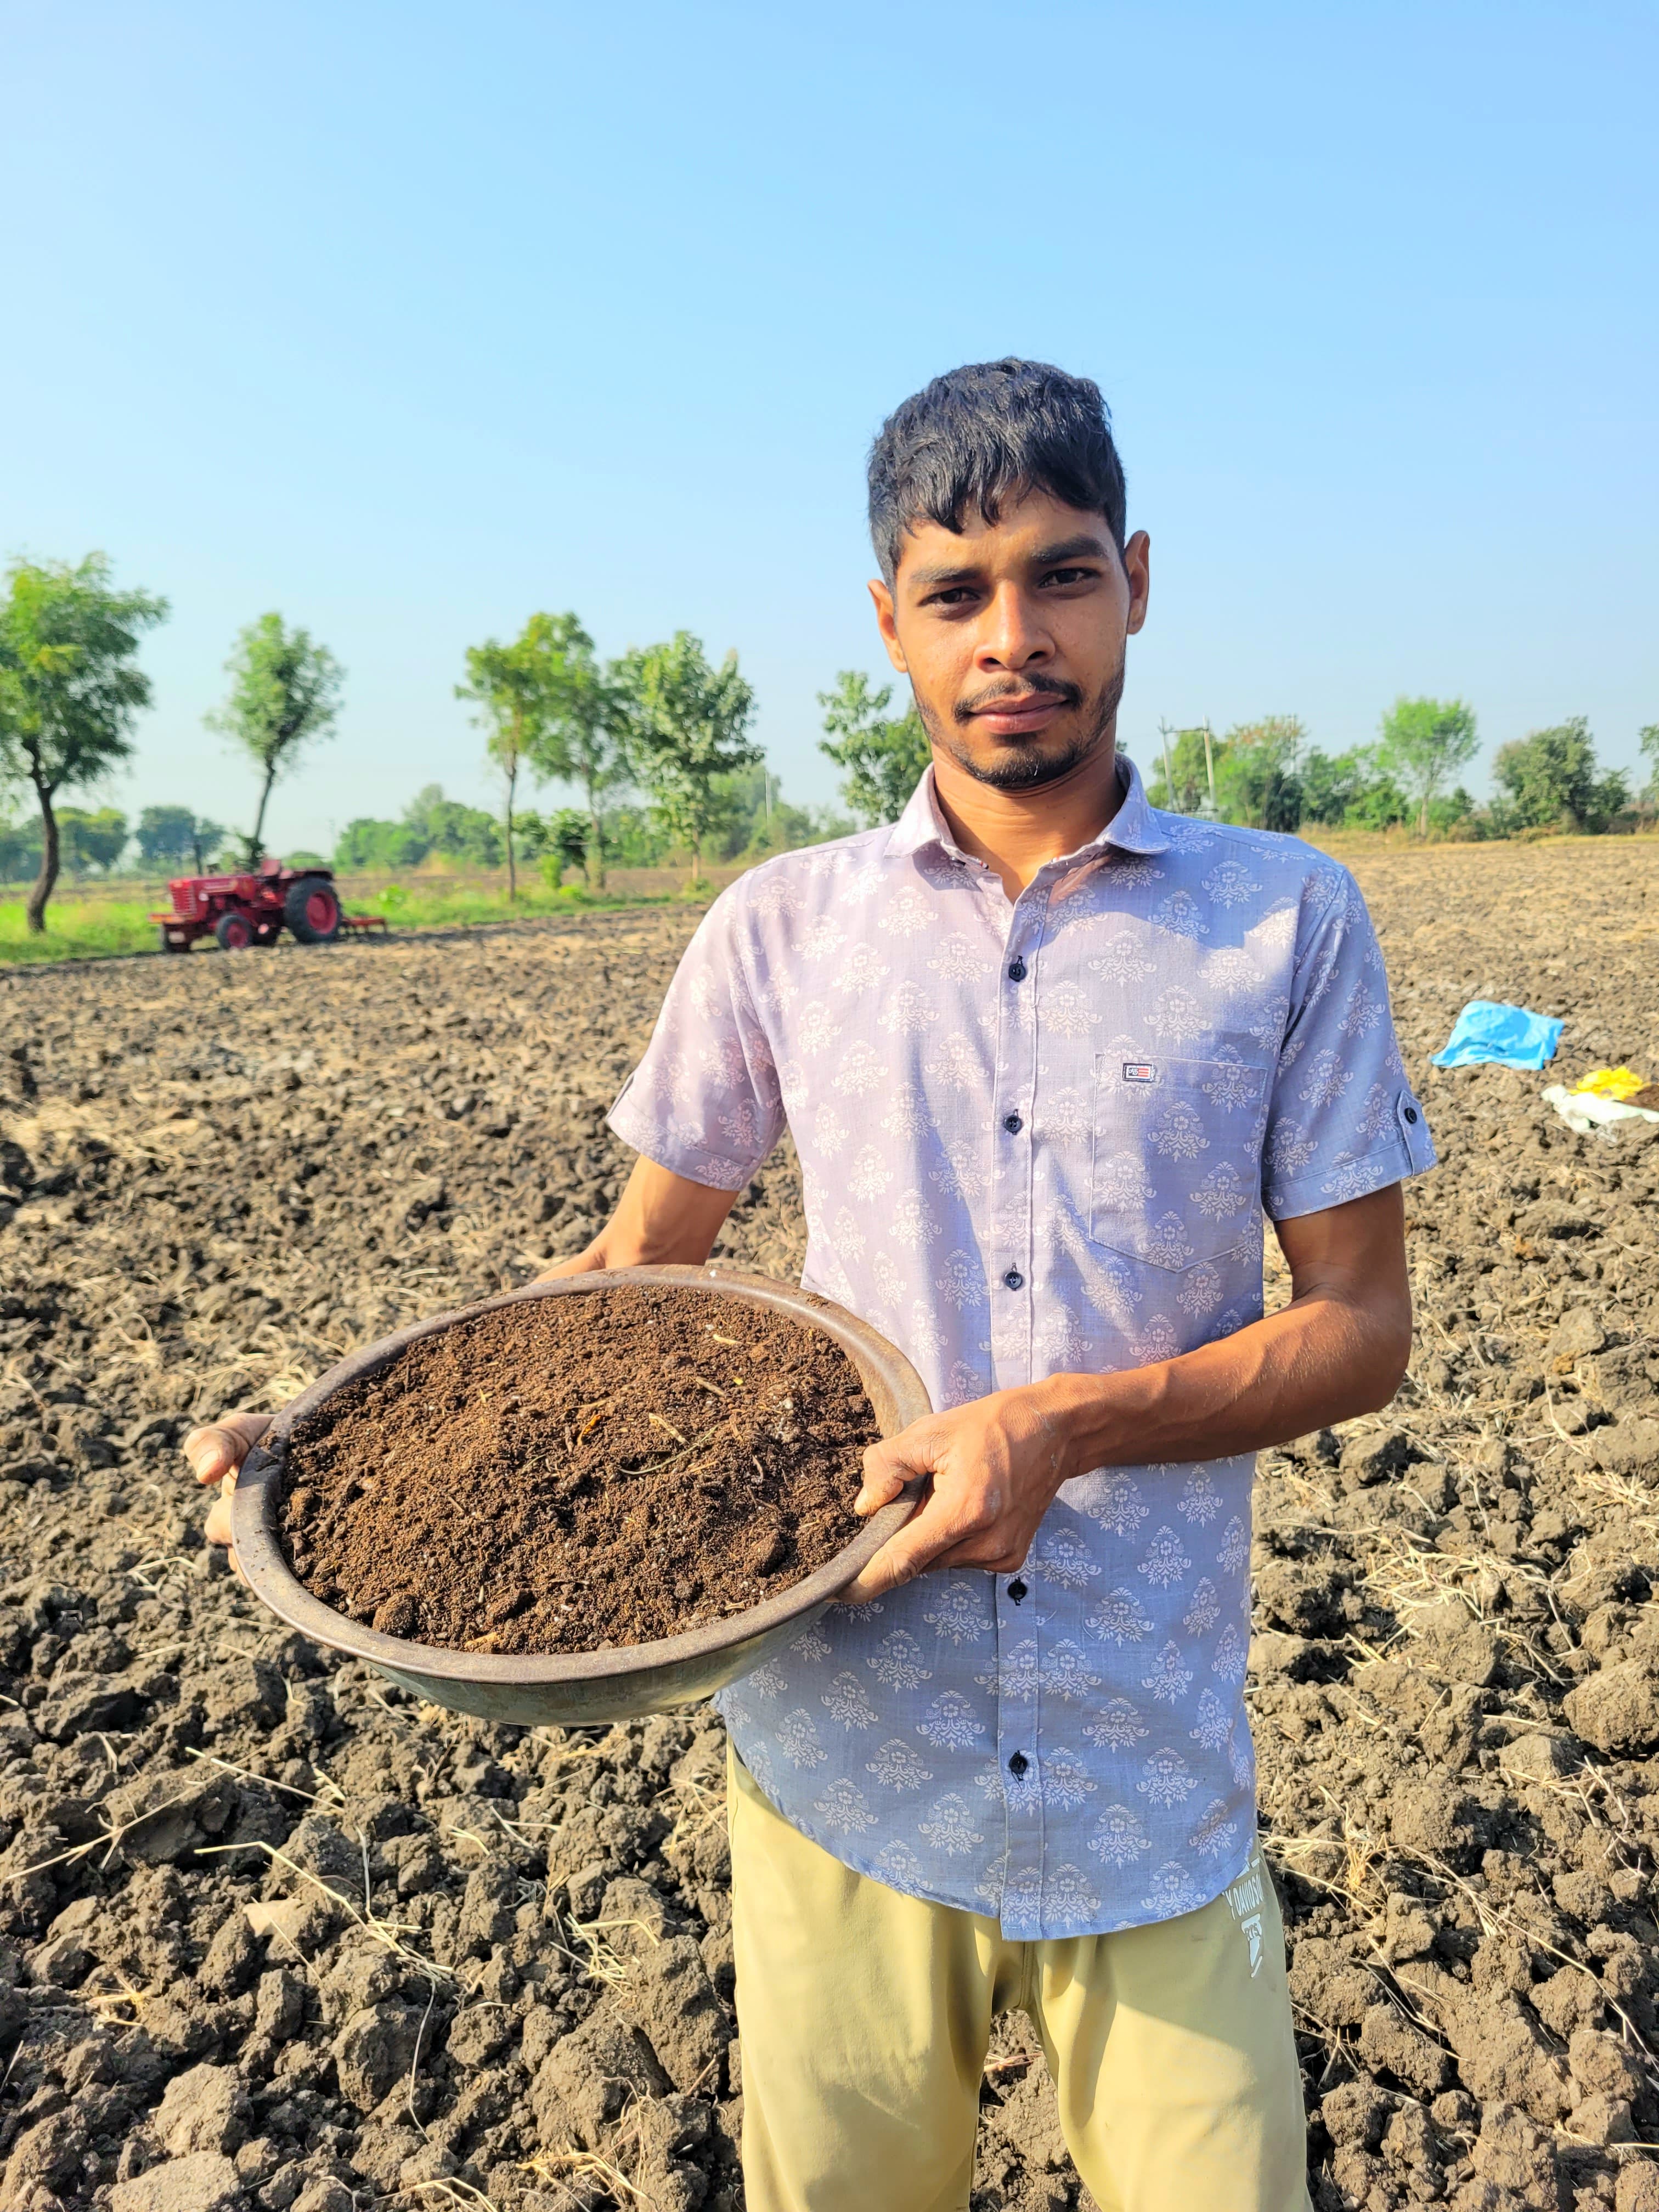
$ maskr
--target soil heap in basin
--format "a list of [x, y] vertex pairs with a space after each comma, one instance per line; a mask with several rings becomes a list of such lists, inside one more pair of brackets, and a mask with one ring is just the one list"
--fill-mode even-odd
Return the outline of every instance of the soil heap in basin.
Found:
[[676, 1287], [626, 1287], [494, 1306], [410, 1343], [389, 1362], [345, 1384], [295, 1421], [288, 1439], [276, 1534], [293, 1573], [323, 1603], [378, 1632], [433, 1647], [483, 1654], [574, 1654], [636, 1646], [729, 1620], [779, 1595], [834, 1558], [864, 1527], [852, 1514], [864, 1449], [879, 1432], [862, 1377], [832, 1337], [766, 1307]]

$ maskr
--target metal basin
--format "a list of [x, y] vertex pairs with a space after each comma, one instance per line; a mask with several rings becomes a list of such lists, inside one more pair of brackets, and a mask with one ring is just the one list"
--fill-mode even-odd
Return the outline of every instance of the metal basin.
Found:
[[344, 1385], [385, 1366], [409, 1345], [480, 1314], [551, 1296], [583, 1296], [623, 1285], [691, 1287], [710, 1297], [766, 1307], [833, 1337], [858, 1369], [882, 1436], [892, 1435], [932, 1409], [925, 1387], [907, 1358], [879, 1333], [840, 1306], [800, 1289], [762, 1278], [685, 1267], [619, 1269], [544, 1283], [411, 1325], [353, 1354], [285, 1407], [246, 1461], [233, 1499], [233, 1534], [239, 1567], [253, 1591], [278, 1617], [313, 1641], [368, 1662], [404, 1690], [451, 1709], [501, 1723], [581, 1724], [625, 1719], [697, 1701], [751, 1671], [817, 1618], [915, 1509], [911, 1492], [874, 1515], [849, 1545], [803, 1581], [744, 1613], [648, 1644], [579, 1655], [518, 1656], [448, 1650], [379, 1632], [325, 1604], [304, 1588], [283, 1558], [276, 1534], [288, 1439], [294, 1425]]

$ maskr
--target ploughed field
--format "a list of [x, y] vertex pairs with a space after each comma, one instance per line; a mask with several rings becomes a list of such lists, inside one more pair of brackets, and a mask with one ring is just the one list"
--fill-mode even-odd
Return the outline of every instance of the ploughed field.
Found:
[[[495, 1728], [416, 1706], [357, 1665], [336, 1666], [262, 1613], [200, 1541], [204, 1499], [179, 1474], [175, 1443], [193, 1415], [279, 1401], [349, 1348], [410, 1319], [516, 1284], [591, 1233], [628, 1169], [601, 1116], [643, 1042], [691, 915], [599, 915], [482, 934], [9, 974], [0, 986], [0, 2205], [138, 2212], [343, 2212], [366, 2202], [734, 2208], [742, 2078], [733, 2028], [721, 1729], [708, 1712], [577, 1733]], [[1359, 863], [1389, 955], [1399, 1024], [1446, 1164], [1408, 1195], [1420, 1332], [1411, 1377], [1390, 1411], [1266, 1459], [1257, 1498], [1253, 1702], [1267, 1849], [1284, 1897], [1319, 2205], [1659, 2208], [1659, 1948], [1652, 1893], [1659, 1810], [1659, 1132], [1578, 1139], [1538, 1103], [1545, 1077], [1426, 1067], [1467, 997], [1510, 998], [1569, 1018], [1557, 1070], [1659, 1062], [1659, 842], [1396, 854]], [[977, 2209], [1077, 2203], [1033, 2037], [1018, 2015], [1001, 2024], [984, 2092]], [[737, 1262], [787, 1278], [801, 1257], [798, 1176], [786, 1147], [740, 1201], [722, 1249]]]

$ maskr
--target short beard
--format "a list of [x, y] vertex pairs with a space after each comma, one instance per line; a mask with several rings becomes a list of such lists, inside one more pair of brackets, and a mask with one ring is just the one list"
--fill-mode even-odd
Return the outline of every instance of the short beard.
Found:
[[[1060, 753], [1046, 755], [1036, 750], [1034, 740], [1013, 741], [1000, 755], [988, 760], [976, 759], [960, 740], [957, 727], [972, 719], [972, 706], [988, 703], [984, 698], [970, 703], [968, 713], [958, 709], [951, 726], [945, 725], [918, 696], [916, 707], [931, 740], [940, 746], [965, 773], [988, 787], [1010, 793], [1033, 791], [1063, 779], [1097, 754], [1112, 728], [1125, 686], [1125, 664], [1121, 661], [1087, 711], [1084, 726]], [[1049, 679], [1029, 678], [1024, 688], [1049, 692], [1083, 703], [1077, 687]]]

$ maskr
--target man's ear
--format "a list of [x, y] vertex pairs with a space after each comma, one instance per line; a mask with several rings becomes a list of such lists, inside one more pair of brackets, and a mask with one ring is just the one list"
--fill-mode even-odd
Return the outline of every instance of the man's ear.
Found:
[[891, 664], [901, 673], [908, 673], [908, 664], [897, 636], [891, 590], [883, 580], [871, 580], [867, 586], [875, 608], [878, 629]]
[[1146, 619], [1150, 593], [1150, 538], [1144, 530], [1133, 534], [1124, 548], [1122, 560], [1131, 593], [1131, 604], [1126, 628], [1128, 635], [1134, 635], [1141, 629]]

